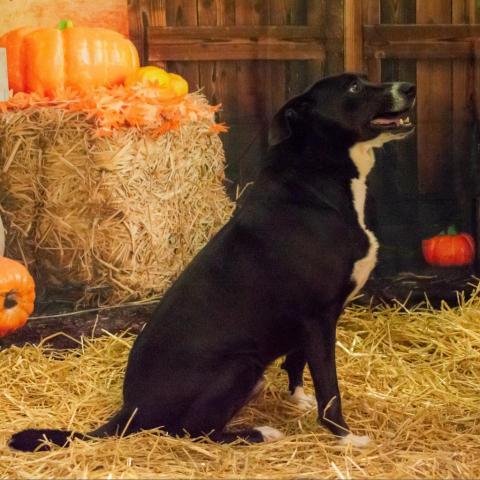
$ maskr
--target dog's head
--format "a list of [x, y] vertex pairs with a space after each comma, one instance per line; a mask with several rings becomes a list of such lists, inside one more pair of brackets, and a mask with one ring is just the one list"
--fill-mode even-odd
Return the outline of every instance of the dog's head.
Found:
[[337, 138], [352, 144], [381, 137], [387, 140], [404, 137], [413, 131], [414, 127], [408, 116], [415, 100], [415, 85], [403, 82], [375, 84], [367, 81], [364, 76], [347, 73], [336, 76], [328, 77], [316, 83], [304, 93], [288, 101], [273, 118], [269, 133], [269, 145], [274, 146], [294, 136], [312, 135], [331, 139], [333, 134]]

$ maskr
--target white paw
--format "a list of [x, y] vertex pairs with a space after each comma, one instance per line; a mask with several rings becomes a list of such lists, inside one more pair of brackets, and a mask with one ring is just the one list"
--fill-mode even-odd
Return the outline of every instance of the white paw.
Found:
[[284, 438], [284, 434], [280, 431], [272, 427], [266, 426], [259, 426], [261, 427], [256, 427], [253, 429], [258, 431], [262, 434], [264, 441], [264, 442], [269, 443], [274, 442], [280, 440]]
[[290, 395], [289, 400], [293, 403], [299, 408], [303, 410], [309, 410], [317, 407], [317, 401], [313, 395], [306, 394], [302, 386], [297, 386], [294, 391], [294, 393]]
[[351, 433], [349, 433], [349, 434], [343, 437], [339, 440], [339, 444], [342, 445], [351, 445], [357, 447], [364, 447], [368, 446], [370, 442], [370, 438], [367, 436], [358, 436]]

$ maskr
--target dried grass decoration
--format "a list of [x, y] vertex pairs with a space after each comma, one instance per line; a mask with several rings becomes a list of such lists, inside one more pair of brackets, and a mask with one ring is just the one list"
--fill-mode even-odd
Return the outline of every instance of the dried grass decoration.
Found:
[[40, 285], [47, 287], [73, 287], [75, 299], [87, 303], [113, 304], [161, 294], [184, 266], [231, 214], [233, 205], [224, 192], [224, 154], [218, 132], [226, 129], [214, 120], [215, 107], [210, 106], [200, 92], [169, 100], [157, 98], [152, 88], [142, 86], [122, 87], [111, 89], [102, 88], [81, 96], [68, 91], [51, 101], [34, 94], [19, 93], [0, 105], [0, 210], [8, 230], [7, 254], [27, 263]]

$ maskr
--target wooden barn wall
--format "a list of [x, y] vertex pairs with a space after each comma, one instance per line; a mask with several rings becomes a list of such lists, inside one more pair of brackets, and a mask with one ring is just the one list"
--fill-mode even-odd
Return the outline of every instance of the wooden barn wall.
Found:
[[[421, 239], [432, 235], [454, 223], [461, 229], [472, 231], [473, 198], [478, 194], [478, 156], [472, 100], [480, 88], [473, 79], [473, 59], [438, 59], [432, 49], [432, 59], [421, 59], [412, 58], [398, 59], [392, 58], [381, 60], [381, 77], [383, 81], [409, 81], [417, 84], [416, 129], [415, 135], [405, 141], [388, 144], [377, 155], [377, 164], [370, 177], [371, 191], [375, 200], [373, 204], [380, 240], [383, 247], [381, 254], [381, 264], [389, 273], [411, 269], [413, 264], [422, 265], [421, 250]], [[469, 0], [380, 0], [379, 5], [379, 23], [404, 25], [413, 24], [478, 24], [480, 2]]]
[[166, 66], [171, 71], [177, 72], [186, 77], [192, 89], [202, 88], [209, 100], [214, 104], [221, 103], [223, 107], [219, 117], [229, 125], [231, 131], [223, 137], [227, 160], [227, 175], [232, 181], [231, 192], [238, 183], [241, 187], [255, 177], [260, 157], [266, 149], [267, 127], [272, 115], [288, 98], [303, 91], [309, 84], [325, 75], [343, 71], [343, 0], [219, 0], [129, 0], [130, 35], [144, 56], [144, 63], [148, 63], [148, 57], [145, 31], [147, 26], [177, 26], [302, 25], [317, 26], [323, 37], [326, 53], [324, 61], [297, 61], [265, 60], [168, 62]]

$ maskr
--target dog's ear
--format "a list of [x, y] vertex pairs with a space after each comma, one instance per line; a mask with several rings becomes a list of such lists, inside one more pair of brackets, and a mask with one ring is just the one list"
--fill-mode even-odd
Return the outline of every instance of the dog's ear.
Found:
[[287, 101], [280, 110], [276, 113], [271, 122], [268, 135], [269, 146], [274, 146], [291, 137], [295, 129], [295, 125], [304, 120], [309, 116], [314, 105], [314, 101], [311, 97], [311, 91], [313, 87], [309, 87], [311, 88]]
[[277, 112], [273, 118], [269, 129], [268, 140], [270, 146], [274, 146], [289, 138], [292, 134], [292, 125], [298, 118], [298, 113], [289, 102]]

